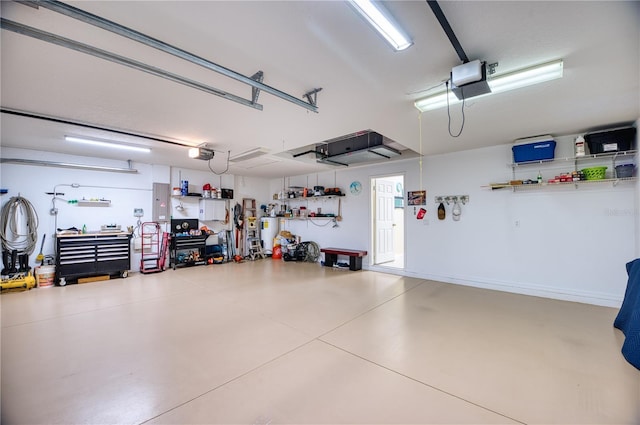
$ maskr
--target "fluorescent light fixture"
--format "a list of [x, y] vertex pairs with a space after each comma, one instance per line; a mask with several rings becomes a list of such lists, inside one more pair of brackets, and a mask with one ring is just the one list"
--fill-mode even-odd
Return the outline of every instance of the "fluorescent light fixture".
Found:
[[[477, 97], [476, 98], [490, 95], [528, 86], [560, 78], [563, 76], [563, 60], [557, 60], [533, 66], [488, 78], [488, 82], [491, 92]], [[418, 100], [414, 104], [416, 108], [423, 112], [447, 106], [447, 94], [446, 90]], [[448, 91], [449, 104], [455, 104], [460, 102], [453, 93], [454, 92]]]
[[396, 51], [400, 51], [410, 47], [413, 43], [407, 35], [403, 33], [399, 26], [393, 19], [389, 13], [381, 6], [380, 1], [375, 4], [369, 0], [350, 0], [349, 2], [357, 12], [359, 12], [385, 39]]
[[96, 146], [117, 149], [146, 153], [150, 153], [151, 149], [146, 147], [115, 142], [105, 141], [90, 139], [81, 138], [70, 136], [65, 136], [65, 140], [70, 142], [79, 143]]
[[209, 160], [213, 158], [214, 154], [215, 153], [211, 150], [206, 148], [200, 147], [189, 148], [188, 154], [189, 158], [204, 160]]

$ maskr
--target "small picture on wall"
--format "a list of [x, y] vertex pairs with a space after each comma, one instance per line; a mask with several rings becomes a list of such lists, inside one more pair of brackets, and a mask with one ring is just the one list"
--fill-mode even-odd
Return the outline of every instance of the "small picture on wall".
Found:
[[417, 205], [426, 205], [426, 192], [427, 191], [424, 190], [420, 191], [408, 191], [407, 201], [408, 205], [416, 206]]

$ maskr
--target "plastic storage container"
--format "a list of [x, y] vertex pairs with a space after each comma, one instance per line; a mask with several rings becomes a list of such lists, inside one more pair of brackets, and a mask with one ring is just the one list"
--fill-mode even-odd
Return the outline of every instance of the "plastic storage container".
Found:
[[581, 170], [584, 173], [586, 180], [600, 180], [605, 179], [606, 171], [607, 167], [605, 166], [601, 166], [597, 167], [592, 167]]
[[591, 154], [595, 154], [612, 152], [625, 151], [634, 149], [635, 143], [636, 128], [632, 127], [589, 133], [584, 136]]
[[634, 166], [633, 164], [622, 164], [615, 167], [616, 175], [617, 178], [628, 178], [633, 176]]
[[555, 156], [556, 141], [550, 136], [542, 136], [538, 137], [517, 140], [512, 149], [514, 162], [517, 163], [535, 161], [552, 160]]

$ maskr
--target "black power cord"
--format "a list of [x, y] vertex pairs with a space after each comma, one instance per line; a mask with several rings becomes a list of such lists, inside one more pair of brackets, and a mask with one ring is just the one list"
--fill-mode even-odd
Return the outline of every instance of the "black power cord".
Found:
[[465, 122], [465, 114], [464, 110], [465, 106], [465, 100], [463, 91], [464, 89], [460, 86], [461, 93], [463, 98], [461, 111], [462, 113], [462, 123], [459, 131], [455, 136], [451, 130], [451, 118], [449, 100], [449, 81], [446, 81], [446, 93], [447, 103], [448, 125], [448, 129], [450, 136], [455, 138], [459, 137], [462, 133], [464, 128]]

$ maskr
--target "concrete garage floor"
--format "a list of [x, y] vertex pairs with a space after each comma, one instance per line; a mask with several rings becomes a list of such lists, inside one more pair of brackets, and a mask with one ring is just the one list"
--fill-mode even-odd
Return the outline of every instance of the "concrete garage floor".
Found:
[[620, 353], [623, 335], [612, 327], [616, 309], [523, 296], [367, 271], [354, 272], [323, 268], [316, 264], [288, 263], [268, 259], [253, 262], [195, 267], [147, 275], [132, 274], [130, 278], [2, 294], [1, 423], [51, 424], [192, 423], [259, 424], [276, 423], [317, 424], [343, 423], [484, 424], [503, 423], [640, 424], [640, 372], [627, 363]]

